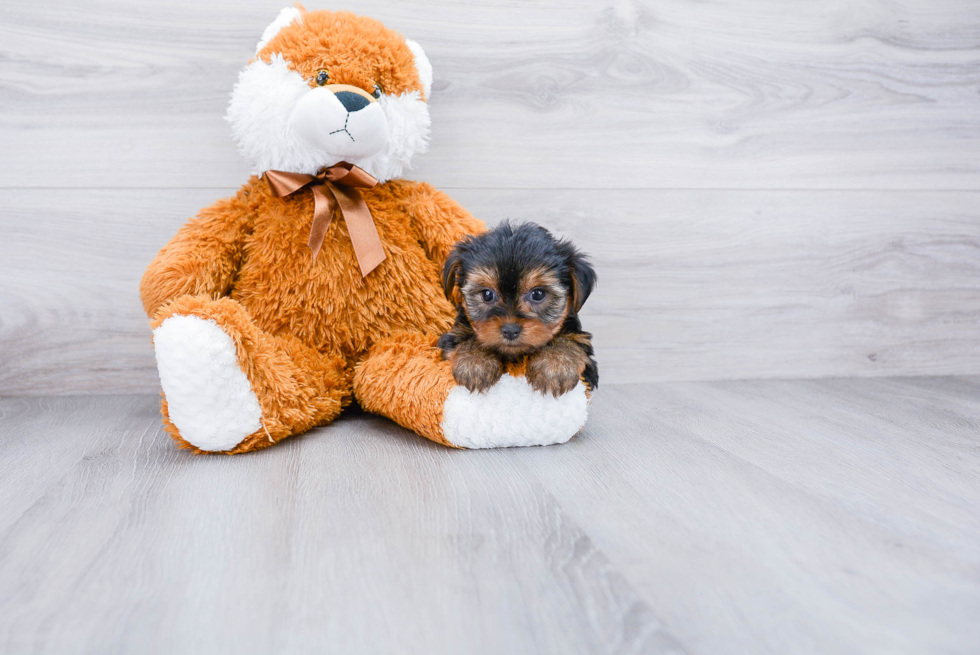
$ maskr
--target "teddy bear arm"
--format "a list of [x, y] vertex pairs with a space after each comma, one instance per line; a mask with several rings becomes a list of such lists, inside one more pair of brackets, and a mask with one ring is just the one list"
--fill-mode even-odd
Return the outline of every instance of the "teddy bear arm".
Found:
[[197, 217], [187, 222], [157, 255], [147, 268], [140, 283], [140, 295], [147, 315], [152, 317], [158, 309], [172, 299], [186, 295], [201, 295], [215, 298], [227, 294], [233, 282], [241, 261], [244, 241], [254, 211], [241, 191], [237, 196], [220, 200], [201, 211]]
[[484, 223], [474, 217], [449, 196], [426, 183], [417, 183], [408, 199], [408, 209], [415, 229], [426, 250], [429, 259], [442, 265], [454, 245], [464, 237], [486, 231]]

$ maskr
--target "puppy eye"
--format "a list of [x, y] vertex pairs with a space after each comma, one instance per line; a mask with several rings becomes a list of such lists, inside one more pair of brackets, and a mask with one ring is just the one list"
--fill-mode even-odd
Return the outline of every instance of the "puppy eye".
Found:
[[486, 302], [492, 302], [495, 298], [495, 294], [492, 290], [488, 289], [484, 289], [481, 293], [482, 299]]
[[322, 86], [326, 84], [329, 80], [328, 72], [323, 69], [317, 71], [315, 78], [316, 83], [318, 86]]
[[539, 302], [543, 301], [546, 295], [545, 290], [541, 289], [533, 289], [529, 295], [531, 301], [535, 302]]
[[376, 84], [371, 94], [375, 99], [379, 99], [381, 96], [383, 92], [380, 86]]

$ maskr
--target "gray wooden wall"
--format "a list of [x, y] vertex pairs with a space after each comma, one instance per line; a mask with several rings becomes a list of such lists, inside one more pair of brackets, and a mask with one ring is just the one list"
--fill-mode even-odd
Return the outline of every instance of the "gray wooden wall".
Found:
[[[373, 1], [309, 2], [308, 8], [349, 8], [381, 19], [424, 45], [435, 67], [433, 147], [410, 176], [431, 181], [490, 223], [505, 217], [533, 219], [577, 240], [597, 261], [601, 284], [584, 312], [585, 325], [595, 333], [604, 381], [976, 373], [980, 368], [980, 7], [975, 0], [693, 1]], [[242, 183], [248, 174], [222, 119], [229, 90], [263, 30], [284, 3], [269, 0], [173, 1], [4, 0], [0, 25], [0, 393], [150, 392], [158, 389], [147, 327], [136, 288], [144, 266], [184, 220]]]

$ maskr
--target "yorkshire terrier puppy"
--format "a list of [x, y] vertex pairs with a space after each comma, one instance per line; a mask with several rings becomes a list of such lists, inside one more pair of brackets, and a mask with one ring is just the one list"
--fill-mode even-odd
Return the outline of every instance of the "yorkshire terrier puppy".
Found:
[[525, 378], [534, 389], [557, 397], [573, 389], [582, 378], [591, 390], [597, 387], [598, 375], [590, 334], [582, 330], [578, 314], [596, 283], [596, 273], [585, 257], [569, 242], [556, 239], [547, 229], [532, 223], [516, 225], [505, 222], [494, 229], [458, 243], [447, 259], [442, 274], [442, 281], [448, 299], [456, 304], [457, 316], [453, 328], [437, 341], [444, 358], [451, 361], [456, 382], [472, 391], [486, 391], [501, 378], [506, 364], [526, 357]]

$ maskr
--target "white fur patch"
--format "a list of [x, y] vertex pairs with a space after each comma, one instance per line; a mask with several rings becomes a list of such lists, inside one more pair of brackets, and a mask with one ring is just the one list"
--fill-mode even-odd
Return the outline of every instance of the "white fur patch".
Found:
[[427, 104], [416, 90], [408, 93], [397, 95], [383, 95], [378, 101], [386, 115], [389, 133], [387, 145], [382, 151], [361, 163], [354, 162], [382, 181], [400, 177], [405, 169], [410, 169], [414, 155], [425, 153], [428, 148], [429, 132], [431, 120]]
[[256, 47], [256, 54], [260, 52], [283, 28], [287, 26], [295, 20], [301, 21], [301, 12], [296, 7], [290, 7], [282, 9], [274, 21], [266, 27], [259, 42]]
[[315, 88], [299, 98], [290, 118], [294, 133], [308, 145], [320, 152], [328, 152], [348, 160], [358, 160], [380, 152], [387, 143], [389, 132], [386, 115], [379, 102], [374, 102], [356, 111], [349, 112], [332, 91], [326, 88]]
[[566, 442], [583, 428], [587, 419], [589, 402], [585, 384], [581, 383], [573, 390], [556, 398], [535, 391], [524, 378], [505, 374], [498, 383], [484, 393], [474, 393], [461, 386], [453, 387], [445, 403], [442, 426], [444, 437], [454, 445], [470, 449], [521, 446], [548, 445]]
[[325, 163], [323, 155], [305, 143], [293, 133], [290, 116], [299, 99], [311, 90], [300, 74], [290, 69], [281, 55], [273, 54], [269, 63], [257, 59], [242, 70], [233, 91], [226, 116], [231, 126], [241, 154], [252, 163], [255, 173], [259, 175], [267, 170], [283, 170], [291, 172], [314, 174], [322, 167], [336, 163], [336, 161]]
[[204, 451], [222, 451], [232, 449], [246, 437], [261, 428], [261, 408], [248, 380], [238, 363], [236, 347], [229, 336], [212, 320], [177, 315], [168, 318], [152, 332], [161, 385], [167, 400], [170, 421], [177, 427], [184, 440]]
[[431, 97], [431, 89], [433, 81], [433, 70], [430, 62], [421, 46], [416, 42], [412, 40], [406, 40], [406, 44], [413, 53], [415, 65], [421, 82], [424, 88], [424, 95], [427, 100]]
[[417, 91], [396, 96], [384, 95], [377, 102], [386, 117], [387, 140], [381, 151], [361, 157], [329, 151], [326, 143], [317, 147], [299, 135], [293, 122], [294, 110], [301, 99], [313, 91], [300, 74], [292, 70], [280, 54], [274, 53], [268, 63], [261, 60], [254, 61], [242, 70], [233, 91], [226, 116], [241, 153], [251, 164], [256, 176], [273, 169], [313, 175], [322, 168], [346, 161], [359, 166], [383, 182], [401, 176], [405, 168], [410, 168], [412, 157], [427, 150], [430, 121], [428, 106]]

